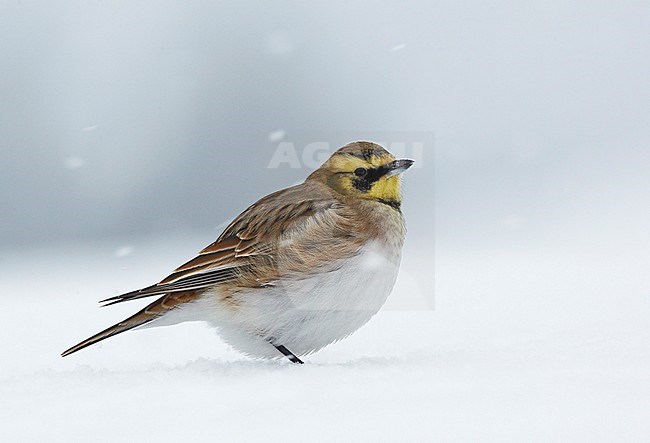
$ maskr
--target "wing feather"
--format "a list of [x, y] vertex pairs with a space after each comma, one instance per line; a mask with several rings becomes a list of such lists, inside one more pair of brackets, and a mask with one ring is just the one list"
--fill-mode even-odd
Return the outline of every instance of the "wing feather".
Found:
[[[295, 199], [299, 194], [296, 186], [270, 195], [250, 207], [236, 218], [225, 230], [217, 240], [200, 251], [197, 256], [180, 266], [157, 284], [106, 299], [101, 301], [105, 306], [151, 296], [183, 291], [204, 289], [214, 285], [232, 281], [251, 271], [257, 263], [268, 263], [274, 261], [274, 252], [277, 248], [278, 235], [285, 231], [290, 224], [294, 224], [299, 220], [332, 206], [332, 199]], [[286, 193], [291, 195], [290, 201], [278, 205], [277, 200], [286, 197]], [[256, 281], [264, 280], [257, 277]]]

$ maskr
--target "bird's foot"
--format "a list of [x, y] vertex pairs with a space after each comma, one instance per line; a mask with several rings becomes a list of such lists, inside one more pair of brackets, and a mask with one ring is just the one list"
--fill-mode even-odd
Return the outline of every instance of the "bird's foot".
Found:
[[273, 344], [274, 347], [285, 356], [293, 363], [298, 364], [303, 364], [305, 363], [301, 360], [284, 346], [282, 345], [277, 345]]

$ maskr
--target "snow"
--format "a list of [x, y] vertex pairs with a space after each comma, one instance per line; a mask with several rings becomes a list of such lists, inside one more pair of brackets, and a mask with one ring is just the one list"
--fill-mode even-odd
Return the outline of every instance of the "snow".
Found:
[[122, 258], [127, 257], [132, 254], [133, 254], [134, 250], [135, 249], [131, 246], [129, 245], [125, 245], [120, 247], [115, 250], [114, 255], [117, 258]]
[[66, 168], [70, 170], [75, 170], [80, 168], [84, 166], [85, 162], [82, 158], [78, 157], [69, 157], [65, 159], [64, 163]]
[[286, 134], [284, 130], [280, 129], [273, 131], [269, 133], [267, 138], [269, 142], [276, 142], [281, 140], [285, 138]]
[[[0, 346], [4, 355], [0, 373], [0, 428], [4, 441], [284, 441], [288, 439], [385, 441], [530, 440], [630, 441], [646, 439], [650, 432], [650, 342], [648, 277], [640, 278], [641, 262], [602, 260], [587, 251], [582, 255], [493, 251], [435, 251], [435, 310], [417, 289], [423, 278], [433, 282], [431, 258], [407, 245], [402, 275], [385, 309], [353, 336], [305, 359], [306, 365], [250, 360], [231, 350], [207, 327], [195, 323], [126, 333], [66, 358], [58, 357], [62, 350], [143, 306], [147, 300], [98, 309], [97, 300], [156, 281], [206, 242], [205, 236], [180, 239], [165, 237], [147, 239], [129, 239], [74, 245], [55, 245], [0, 254], [4, 295], [0, 299]], [[111, 252], [128, 243], [133, 253], [117, 259]]]

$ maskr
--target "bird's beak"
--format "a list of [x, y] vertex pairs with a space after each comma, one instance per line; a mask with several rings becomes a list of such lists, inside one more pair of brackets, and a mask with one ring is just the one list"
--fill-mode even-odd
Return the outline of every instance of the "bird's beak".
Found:
[[414, 161], [409, 159], [399, 159], [401, 160], [396, 160], [386, 165], [388, 171], [385, 175], [386, 177], [390, 177], [401, 173], [405, 171], [411, 167], [414, 163]]

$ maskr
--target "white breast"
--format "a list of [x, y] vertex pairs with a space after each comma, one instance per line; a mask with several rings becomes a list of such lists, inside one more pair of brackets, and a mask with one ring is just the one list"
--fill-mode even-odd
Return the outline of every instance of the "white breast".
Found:
[[305, 355], [316, 351], [351, 334], [370, 320], [384, 304], [394, 285], [398, 272], [402, 245], [376, 241], [367, 245], [355, 256], [340, 263], [337, 270], [300, 280], [279, 282], [272, 287], [239, 293], [237, 297], [238, 310], [222, 305], [218, 295], [208, 292], [200, 299], [186, 305], [173, 316], [178, 318], [161, 319], [161, 325], [190, 320], [203, 320], [217, 328], [222, 338], [232, 346], [245, 354], [257, 357], [273, 358], [282, 357], [268, 341], [283, 345], [297, 355]]

